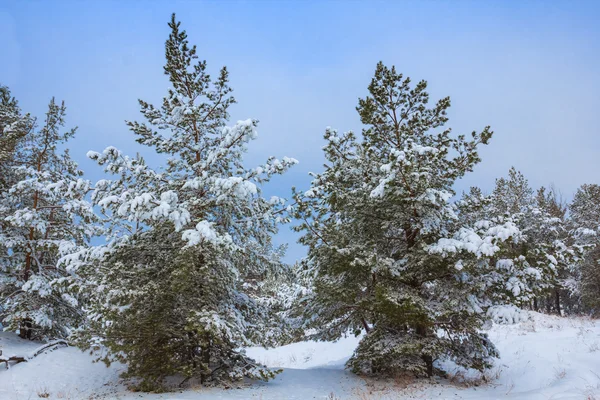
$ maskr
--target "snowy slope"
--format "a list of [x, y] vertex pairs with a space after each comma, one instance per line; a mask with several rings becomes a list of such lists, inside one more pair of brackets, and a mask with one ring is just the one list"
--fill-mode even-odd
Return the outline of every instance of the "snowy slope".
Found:
[[[62, 348], [43, 354], [28, 362], [15, 365], [6, 370], [0, 365], [0, 399], [36, 399], [47, 393], [51, 399], [194, 399], [206, 399], [340, 399], [466, 399], [600, 399], [600, 324], [596, 321], [579, 318], [562, 318], [531, 313], [529, 320], [513, 325], [494, 325], [489, 333], [503, 356], [486, 375], [489, 383], [482, 382], [480, 374], [450, 369], [451, 379], [411, 382], [403, 380], [389, 381], [365, 380], [344, 370], [344, 364], [358, 342], [357, 338], [349, 337], [334, 343], [303, 342], [268, 350], [256, 348], [248, 349], [248, 354], [271, 367], [281, 367], [285, 370], [274, 381], [249, 385], [236, 389], [201, 389], [175, 393], [152, 395], [128, 392], [118, 376], [124, 367], [116, 364], [107, 369], [103, 364], [92, 364], [90, 356], [74, 348]], [[29, 353], [40, 344], [21, 340], [12, 334], [2, 333], [0, 343], [4, 355]]]

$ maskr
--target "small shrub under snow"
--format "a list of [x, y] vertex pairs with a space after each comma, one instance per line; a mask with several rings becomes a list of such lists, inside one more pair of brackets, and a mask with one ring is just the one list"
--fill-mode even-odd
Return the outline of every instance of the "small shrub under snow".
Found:
[[488, 317], [490, 317], [494, 323], [498, 324], [507, 325], [515, 324], [529, 320], [529, 313], [513, 305], [500, 305], [498, 306], [494, 306], [489, 308], [487, 312]]

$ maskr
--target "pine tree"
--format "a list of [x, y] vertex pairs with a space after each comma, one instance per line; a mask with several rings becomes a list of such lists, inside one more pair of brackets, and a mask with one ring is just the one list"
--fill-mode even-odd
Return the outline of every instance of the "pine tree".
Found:
[[600, 315], [600, 191], [600, 185], [594, 184], [583, 184], [577, 191], [570, 206], [570, 217], [572, 225], [572, 233], [575, 237], [576, 243], [584, 251], [584, 256], [577, 265], [577, 272], [578, 278], [577, 291], [581, 298], [583, 309], [595, 315]]
[[480, 161], [477, 151], [478, 145], [487, 144], [493, 134], [488, 127], [467, 139], [464, 135], [452, 136], [450, 129], [442, 130], [447, 121], [446, 112], [450, 105], [450, 98], [440, 99], [433, 107], [429, 107], [425, 80], [412, 87], [409, 79], [379, 63], [369, 89], [369, 97], [360, 100], [357, 109], [365, 128], [360, 139], [352, 132], [341, 134], [329, 127], [325, 132], [327, 164], [323, 173], [315, 174], [310, 189], [304, 193], [295, 191], [294, 215], [303, 222], [295, 228], [304, 233], [301, 242], [308, 246], [308, 256], [303, 262], [304, 273], [312, 287], [309, 294], [301, 296], [298, 306], [306, 321], [304, 328], [313, 330], [309, 338], [320, 340], [335, 340], [349, 332], [366, 333], [348, 364], [356, 372], [377, 374], [409, 371], [419, 375], [433, 375], [435, 361], [448, 358], [463, 366], [482, 370], [498, 352], [481, 329], [486, 320], [485, 309], [495, 303], [513, 301], [504, 284], [511, 278], [518, 279], [514, 269], [502, 268], [508, 262], [503, 257], [504, 248], [518, 242], [521, 233], [511, 221], [478, 221], [469, 225], [460, 220], [457, 206], [451, 202], [453, 184]]
[[524, 175], [514, 167], [511, 167], [508, 174], [508, 178], [500, 178], [496, 180], [496, 184], [492, 194], [492, 212], [498, 215], [514, 215], [526, 213], [531, 207], [534, 201], [534, 192]]
[[533, 308], [537, 310], [545, 304], [548, 311], [560, 312], [560, 292], [566, 292], [564, 286], [568, 271], [576, 255], [575, 249], [571, 248], [564, 210], [554, 193], [542, 187], [535, 194], [524, 175], [513, 167], [509, 171], [508, 178], [497, 178], [495, 188], [491, 196], [487, 213], [489, 218], [508, 218], [516, 224], [523, 236], [522, 241], [511, 248], [513, 263], [522, 265], [518, 268], [524, 273], [518, 282], [526, 282], [526, 286], [520, 287], [514, 286], [515, 293], [519, 295], [521, 306], [533, 302]]
[[[0, 85], [0, 226], [1, 232], [7, 229], [4, 219], [11, 211], [11, 206], [8, 192], [11, 186], [16, 183], [16, 173], [15, 169], [19, 164], [19, 159], [24, 147], [26, 138], [33, 127], [33, 120], [29, 114], [23, 115], [16, 99], [12, 96], [10, 91], [7, 87]], [[2, 258], [1, 257], [0, 262], [4, 263], [9, 257], [8, 251], [3, 242], [0, 242]]]
[[[12, 96], [10, 91], [7, 87], [0, 85], [0, 275], [1, 279], [0, 291], [4, 296], [8, 295], [8, 287], [9, 273], [13, 268], [14, 260], [10, 243], [6, 240], [2, 240], [6, 236], [11, 225], [4, 219], [13, 214], [18, 206], [15, 198], [10, 195], [9, 190], [18, 180], [16, 169], [25, 144], [26, 138], [30, 133], [35, 123], [29, 114], [23, 115], [16, 99]], [[0, 306], [0, 313], [4, 307]]]
[[579, 302], [577, 298], [577, 275], [576, 266], [583, 255], [582, 249], [575, 244], [575, 239], [570, 229], [570, 224], [567, 217], [568, 207], [562, 196], [552, 185], [550, 188], [541, 187], [536, 194], [535, 205], [540, 212], [538, 216], [542, 221], [542, 228], [531, 233], [533, 237], [537, 237], [537, 241], [545, 244], [544, 249], [547, 254], [546, 258], [556, 265], [551, 296], [553, 301], [547, 300], [553, 304], [554, 310], [558, 313], [562, 311], [569, 314], [579, 311]]
[[266, 298], [273, 289], [271, 283], [286, 270], [281, 261], [283, 249], [273, 246], [271, 238], [280, 223], [288, 221], [283, 214], [285, 200], [275, 197], [265, 199], [259, 187], [274, 175], [284, 173], [296, 160], [271, 158], [263, 165], [250, 170], [242, 164], [247, 142], [256, 138], [257, 120], [238, 121], [233, 127], [227, 126], [230, 106], [235, 103], [228, 80], [228, 72], [224, 67], [214, 81], [206, 72], [206, 61], [197, 61], [196, 47], [188, 44], [187, 36], [173, 16], [169, 25], [171, 32], [167, 41], [165, 73], [172, 85], [160, 108], [139, 100], [145, 122], [127, 122], [138, 142], [169, 158], [165, 167], [158, 170], [152, 169], [141, 156], [130, 158], [111, 146], [102, 153], [89, 152], [88, 156], [97, 161], [113, 178], [98, 182], [91, 198], [106, 217], [108, 243], [71, 259], [70, 263], [85, 277], [90, 295], [89, 310], [90, 324], [78, 334], [85, 347], [107, 346], [108, 352], [103, 360], [108, 363], [116, 360], [128, 363], [128, 377], [141, 377], [140, 390], [162, 389], [168, 376], [181, 375], [184, 380], [197, 379], [204, 385], [225, 384], [247, 377], [267, 380], [276, 374], [247, 357], [240, 348], [249, 345], [271, 345], [282, 337], [284, 324]]
[[589, 241], [594, 241], [600, 232], [600, 185], [594, 184], [583, 184], [576, 192], [570, 207], [570, 216], [576, 230], [576, 234], [580, 238], [582, 242]]
[[[75, 133], [75, 129], [62, 132], [66, 110], [65, 105], [50, 101], [43, 126], [38, 127], [28, 115], [21, 117], [15, 101], [3, 93], [3, 125], [16, 132], [20, 140], [12, 146], [13, 156], [10, 162], [3, 164], [8, 180], [2, 194], [0, 242], [4, 248], [0, 284], [0, 296], [3, 300], [0, 314], [4, 328], [15, 331], [19, 330], [22, 337], [35, 338], [66, 337], [81, 318], [77, 297], [70, 294], [70, 288], [75, 282], [75, 277], [61, 262], [62, 257], [85, 246], [95, 231], [91, 224], [94, 219], [93, 210], [85, 198], [90, 186], [88, 181], [83, 180], [81, 172], [66, 150], [59, 150]], [[12, 121], [10, 116], [5, 119], [7, 109], [14, 109]]]
[[17, 101], [11, 94], [10, 90], [5, 86], [0, 85], [0, 169], [1, 167], [0, 183], [2, 188], [6, 189], [7, 185], [6, 181], [8, 176], [12, 174], [11, 169], [16, 161], [19, 147], [23, 140], [30, 132], [33, 127], [33, 120], [29, 114], [23, 115], [18, 105]]

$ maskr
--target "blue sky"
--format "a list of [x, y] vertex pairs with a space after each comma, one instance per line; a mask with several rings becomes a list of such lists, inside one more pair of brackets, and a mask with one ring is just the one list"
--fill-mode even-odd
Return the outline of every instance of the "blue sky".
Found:
[[[50, 97], [66, 100], [69, 126], [78, 125], [78, 134], [70, 149], [90, 179], [101, 178], [101, 170], [85, 158], [85, 152], [113, 145], [129, 153], [148, 151], [136, 145], [123, 120], [139, 119], [137, 98], [158, 103], [169, 85], [162, 71], [168, 17], [174, 11], [213, 72], [226, 64], [239, 104], [232, 110], [233, 119], [259, 118], [259, 139], [252, 144], [248, 156], [248, 165], [260, 163], [270, 155], [296, 157], [301, 164], [267, 188], [267, 193], [289, 197], [290, 187], [308, 188], [308, 171], [321, 171], [324, 127], [360, 131], [361, 127], [355, 108], [358, 98], [364, 96], [377, 61], [392, 64], [414, 80], [427, 79], [433, 100], [450, 94], [452, 101], [449, 124], [457, 134], [491, 126], [496, 133], [490, 145], [481, 151], [483, 162], [457, 186], [458, 192], [474, 184], [490, 191], [496, 178], [505, 174], [513, 164], [526, 175], [533, 187], [554, 183], [569, 198], [581, 183], [600, 183], [600, 132], [597, 121], [600, 99], [600, 2], [570, 1], [423, 1], [415, 2], [393, 1], [252, 1], [168, 2], [131, 0], [118, 2], [4, 1], [0, 4], [0, 83], [10, 87], [24, 110], [41, 116]], [[290, 243], [289, 262], [302, 256], [304, 250], [295, 243], [295, 235], [284, 228], [277, 241]]]

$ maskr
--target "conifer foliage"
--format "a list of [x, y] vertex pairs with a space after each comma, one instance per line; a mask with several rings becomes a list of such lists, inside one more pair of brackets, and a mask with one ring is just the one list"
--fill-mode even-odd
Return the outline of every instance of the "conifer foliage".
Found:
[[22, 116], [16, 101], [10, 95], [7, 89], [2, 88], [0, 116], [2, 132], [2, 172], [0, 218], [0, 247], [2, 251], [0, 262], [0, 297], [2, 301], [0, 315], [5, 329], [20, 331], [21, 336], [30, 338], [67, 337], [73, 328], [80, 322], [82, 317], [77, 297], [72, 295], [70, 290], [75, 282], [75, 277], [61, 261], [63, 256], [86, 247], [91, 237], [97, 231], [93, 224], [95, 217], [90, 204], [84, 200], [91, 183], [81, 178], [82, 172], [71, 158], [68, 151], [59, 149], [75, 134], [76, 129], [64, 130], [66, 107], [51, 100], [43, 123], [40, 127], [28, 114]]
[[2, 168], [2, 176], [0, 176], [4, 188], [6, 185], [6, 177], [11, 174], [11, 168], [14, 164], [17, 158], [19, 144], [23, 142], [23, 138], [29, 133], [33, 127], [33, 120], [29, 114], [23, 115], [18, 105], [17, 100], [12, 96], [8, 87], [0, 85], [0, 168]]
[[283, 324], [270, 310], [259, 289], [268, 285], [284, 269], [281, 260], [282, 250], [274, 246], [271, 239], [279, 223], [286, 222], [283, 199], [275, 197], [268, 199], [262, 196], [260, 186], [273, 176], [285, 172], [297, 160], [269, 158], [264, 165], [249, 170], [242, 164], [247, 142], [256, 138], [257, 121], [249, 119], [228, 127], [229, 107], [235, 103], [224, 67], [215, 80], [206, 72], [206, 61], [198, 61], [195, 47], [188, 44], [187, 35], [173, 16], [169, 25], [171, 32], [166, 43], [166, 63], [164, 71], [172, 85], [160, 107], [139, 100], [144, 121], [127, 123], [140, 143], [168, 158], [163, 169], [152, 169], [141, 156], [129, 157], [111, 146], [101, 153], [89, 152], [88, 156], [98, 162], [114, 178], [98, 181], [91, 197], [106, 218], [108, 244], [74, 256], [69, 261], [85, 279], [83, 290], [90, 294], [88, 307], [90, 323], [79, 335], [87, 347], [107, 346], [105, 362], [122, 361], [128, 363], [128, 376], [142, 378], [140, 389], [159, 389], [167, 376], [181, 375], [184, 380], [197, 379], [203, 384], [224, 384], [246, 377], [266, 379], [273, 377], [275, 372], [262, 367], [246, 356], [240, 347], [256, 344], [271, 345], [283, 335]]
[[[497, 179], [493, 192], [488, 196], [484, 196], [480, 189], [474, 188], [459, 203], [461, 208], [460, 219], [472, 222], [478, 218], [499, 221], [503, 220], [510, 221], [517, 226], [521, 234], [521, 240], [506, 249], [504, 266], [513, 270], [515, 275], [505, 283], [505, 289], [511, 293], [512, 301], [523, 307], [530, 306], [537, 311], [541, 308], [559, 313], [561, 309], [560, 301], [561, 295], [568, 296], [570, 292], [567, 288], [571, 274], [571, 266], [579, 253], [571, 244], [569, 231], [566, 220], [565, 207], [559, 200], [553, 189], [540, 188], [535, 194], [524, 175], [513, 166], [509, 171], [508, 176]], [[473, 218], [473, 213], [477, 213], [477, 218]]]
[[584, 251], [584, 255], [577, 264], [576, 291], [580, 297], [583, 308], [596, 316], [600, 315], [600, 184], [584, 184], [577, 191], [570, 206], [571, 228], [576, 244]]
[[411, 372], [421, 376], [436, 373], [434, 361], [448, 358], [465, 367], [484, 369], [498, 352], [481, 329], [486, 318], [484, 309], [500, 301], [511, 302], [504, 285], [509, 278], [519, 279], [515, 269], [502, 268], [506, 248], [520, 240], [522, 234], [511, 220], [480, 220], [470, 225], [459, 220], [459, 210], [451, 201], [454, 182], [470, 171], [480, 160], [477, 152], [478, 146], [487, 144], [493, 134], [488, 127], [467, 137], [463, 135], [454, 136], [445, 128], [450, 99], [443, 98], [430, 108], [425, 80], [412, 87], [410, 79], [379, 63], [369, 88], [369, 96], [360, 100], [357, 109], [365, 126], [360, 140], [353, 132], [341, 134], [331, 128], [325, 131], [327, 165], [325, 171], [315, 175], [309, 190], [303, 193], [295, 191], [295, 215], [302, 223], [295, 228], [305, 233], [300, 242], [308, 246], [308, 257], [303, 261], [304, 274], [312, 280], [312, 291], [299, 300], [307, 328], [313, 329], [311, 337], [320, 340], [334, 340], [350, 331], [366, 333], [348, 364], [356, 372], [381, 374], [386, 373]]

